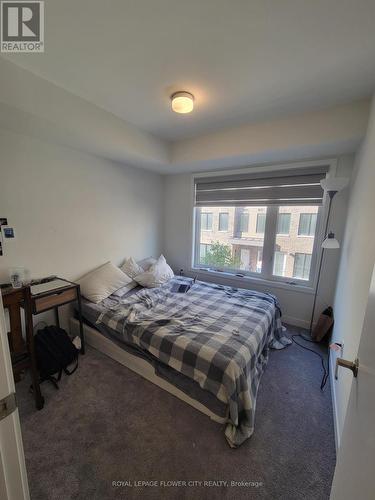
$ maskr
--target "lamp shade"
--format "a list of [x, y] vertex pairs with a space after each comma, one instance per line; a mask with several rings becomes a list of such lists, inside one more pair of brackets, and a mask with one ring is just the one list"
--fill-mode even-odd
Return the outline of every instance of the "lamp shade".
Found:
[[349, 179], [340, 177], [334, 177], [330, 178], [326, 178], [321, 180], [320, 183], [324, 191], [331, 192], [336, 192], [340, 191], [346, 187], [349, 181]]
[[334, 233], [330, 232], [327, 237], [326, 237], [322, 243], [322, 248], [327, 249], [336, 249], [340, 248], [340, 245], [338, 241], [335, 237]]

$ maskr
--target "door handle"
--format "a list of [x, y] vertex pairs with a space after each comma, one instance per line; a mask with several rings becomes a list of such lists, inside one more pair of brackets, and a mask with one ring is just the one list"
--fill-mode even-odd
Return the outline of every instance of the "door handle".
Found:
[[342, 358], [336, 358], [335, 377], [336, 381], [338, 378], [338, 370], [339, 366], [349, 369], [353, 372], [353, 376], [356, 378], [358, 374], [359, 361], [357, 357], [354, 361], [354, 362], [349, 361]]

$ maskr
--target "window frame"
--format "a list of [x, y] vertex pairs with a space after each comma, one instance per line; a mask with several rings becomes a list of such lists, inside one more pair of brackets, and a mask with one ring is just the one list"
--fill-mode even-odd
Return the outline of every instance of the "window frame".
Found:
[[[323, 202], [318, 211], [316, 231], [312, 253], [311, 269], [309, 281], [291, 278], [272, 276], [269, 270], [273, 268], [273, 245], [265, 241], [263, 248], [262, 264], [267, 260], [267, 265], [263, 264], [263, 273], [258, 273], [241, 270], [236, 272], [232, 269], [214, 270], [195, 265], [194, 261], [195, 255], [199, 255], [199, 239], [195, 237], [200, 230], [200, 218], [196, 216], [197, 211], [194, 206], [195, 192], [195, 179], [199, 177], [229, 175], [251, 172], [252, 173], [266, 171], [278, 172], [292, 168], [310, 168], [316, 166], [328, 166], [327, 178], [335, 177], [337, 170], [337, 158], [332, 158], [317, 160], [311, 160], [300, 162], [271, 165], [191, 174], [191, 183], [190, 187], [191, 201], [189, 220], [191, 243], [188, 253], [188, 268], [190, 272], [207, 279], [212, 279], [215, 275], [217, 280], [238, 286], [250, 287], [252, 283], [257, 286], [267, 286], [290, 290], [297, 290], [303, 293], [313, 294], [317, 285], [317, 275], [318, 265], [322, 257], [322, 250], [318, 245], [323, 239], [323, 230], [327, 219], [329, 200], [327, 194], [323, 198]], [[273, 216], [268, 218], [268, 223], [276, 228], [278, 207], [270, 205], [267, 210], [275, 209]], [[266, 221], [265, 237], [267, 233], [267, 223]], [[269, 272], [264, 272], [266, 268]]]

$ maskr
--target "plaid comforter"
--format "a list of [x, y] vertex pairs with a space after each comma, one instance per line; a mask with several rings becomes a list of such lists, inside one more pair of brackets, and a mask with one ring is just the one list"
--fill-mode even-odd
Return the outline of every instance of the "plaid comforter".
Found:
[[176, 278], [159, 288], [144, 289], [129, 297], [122, 298], [99, 316], [97, 323], [105, 325], [120, 334], [128, 341], [146, 351], [162, 362], [195, 381], [204, 389], [212, 393], [221, 401], [229, 406], [228, 421], [225, 431], [226, 438], [230, 446], [237, 447], [253, 434], [254, 420], [257, 392], [261, 376], [267, 362], [270, 347], [280, 349], [289, 344], [290, 340], [282, 336], [281, 315], [277, 299], [269, 294], [229, 287], [211, 283], [195, 282], [187, 293], [177, 293], [171, 290], [178, 281], [188, 281], [188, 278]]

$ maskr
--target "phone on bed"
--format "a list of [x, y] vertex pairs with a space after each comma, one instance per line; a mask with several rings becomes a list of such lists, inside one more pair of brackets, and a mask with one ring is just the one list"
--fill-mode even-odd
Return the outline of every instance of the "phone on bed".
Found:
[[173, 284], [172, 288], [172, 292], [181, 293], [186, 293], [189, 291], [193, 284], [195, 284], [197, 276], [195, 276], [193, 280], [189, 283], [185, 283], [181, 284], [177, 283]]

